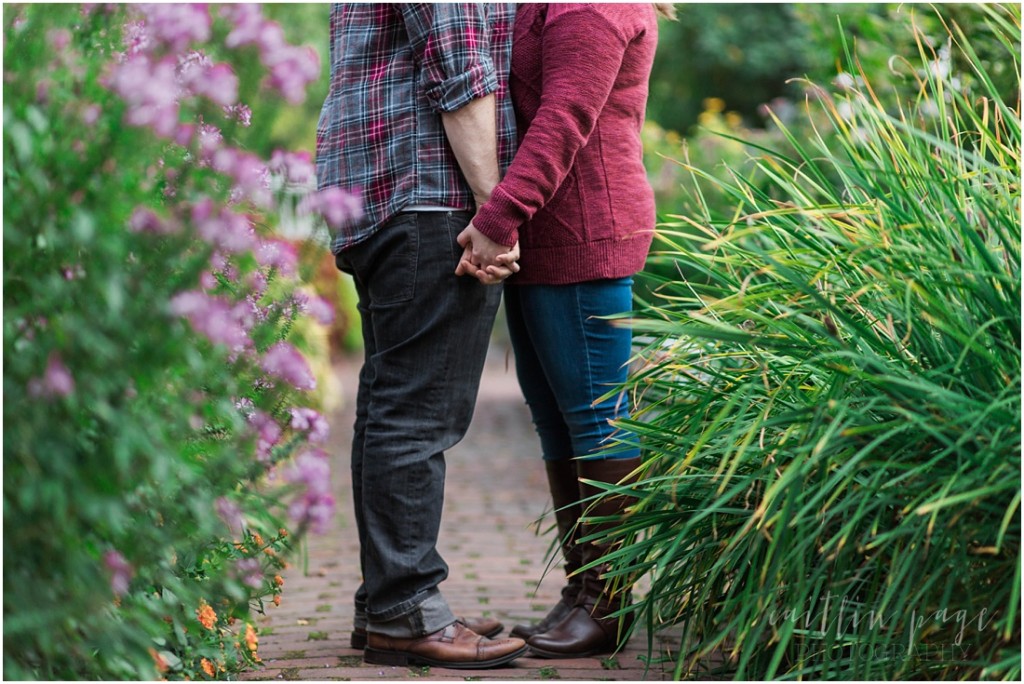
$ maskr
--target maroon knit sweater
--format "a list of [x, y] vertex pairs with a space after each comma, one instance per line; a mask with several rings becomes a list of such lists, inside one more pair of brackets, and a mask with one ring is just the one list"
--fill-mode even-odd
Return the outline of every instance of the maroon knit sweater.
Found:
[[507, 281], [511, 284], [564, 284], [631, 275], [642, 269], [653, 235], [655, 220], [654, 198], [642, 161], [641, 133], [648, 92], [648, 81], [657, 43], [657, 24], [653, 4], [524, 4], [519, 7], [515, 24], [510, 83], [521, 144], [506, 175], [474, 219], [474, 225], [491, 239], [508, 246], [520, 240], [520, 272]]

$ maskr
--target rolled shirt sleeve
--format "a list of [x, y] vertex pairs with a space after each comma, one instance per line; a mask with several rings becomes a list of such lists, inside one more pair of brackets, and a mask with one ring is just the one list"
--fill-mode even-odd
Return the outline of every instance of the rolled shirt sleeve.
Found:
[[419, 3], [400, 5], [413, 50], [422, 67], [423, 88], [428, 101], [438, 112], [453, 112], [465, 106], [474, 99], [484, 97], [498, 90], [498, 79], [491, 55], [490, 34], [486, 13], [489, 9], [489, 5], [469, 3]]

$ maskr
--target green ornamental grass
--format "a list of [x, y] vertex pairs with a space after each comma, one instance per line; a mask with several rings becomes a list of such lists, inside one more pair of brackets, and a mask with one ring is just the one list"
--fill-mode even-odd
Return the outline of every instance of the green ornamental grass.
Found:
[[[651, 634], [669, 627], [680, 632], [676, 677], [714, 674], [742, 679], [1018, 679], [1020, 675], [1020, 475], [1021, 457], [1020, 103], [1004, 101], [956, 24], [935, 45], [915, 29], [920, 58], [902, 66], [912, 97], [876, 92], [852, 53], [834, 92], [812, 87], [805, 132], [781, 126], [793, 154], [751, 147], [754, 170], [725, 179], [683, 163], [692, 180], [691, 210], [661, 224], [649, 271], [650, 291], [630, 322], [643, 344], [627, 388], [637, 409], [623, 429], [643, 442], [646, 456], [627, 516], [612, 534], [628, 542], [609, 557], [622, 583], [649, 573], [650, 589], [632, 608]], [[1005, 46], [1004, 58], [1020, 69], [1020, 7], [986, 6], [986, 29]], [[952, 63], [970, 64], [971, 72], [955, 72]]]

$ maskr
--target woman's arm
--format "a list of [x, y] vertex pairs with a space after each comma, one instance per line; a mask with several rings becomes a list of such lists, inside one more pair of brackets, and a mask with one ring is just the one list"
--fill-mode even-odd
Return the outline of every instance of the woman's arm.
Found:
[[493, 191], [491, 198], [474, 217], [473, 226], [499, 244], [514, 244], [518, 239], [518, 229], [553, 197], [569, 172], [580, 149], [586, 145], [615, 82], [630, 38], [623, 29], [605, 17], [603, 7], [551, 4], [542, 37], [542, 91], [540, 105], [504, 178]]

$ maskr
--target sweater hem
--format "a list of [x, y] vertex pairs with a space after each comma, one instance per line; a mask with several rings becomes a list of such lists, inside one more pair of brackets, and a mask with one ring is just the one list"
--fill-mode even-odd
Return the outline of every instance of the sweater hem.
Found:
[[610, 240], [563, 246], [551, 246], [521, 247], [520, 263], [521, 270], [506, 281], [507, 285], [528, 285], [539, 284], [562, 285], [605, 279], [620, 278], [635, 274], [644, 268], [654, 234], [654, 230], [639, 232], [624, 240]]

